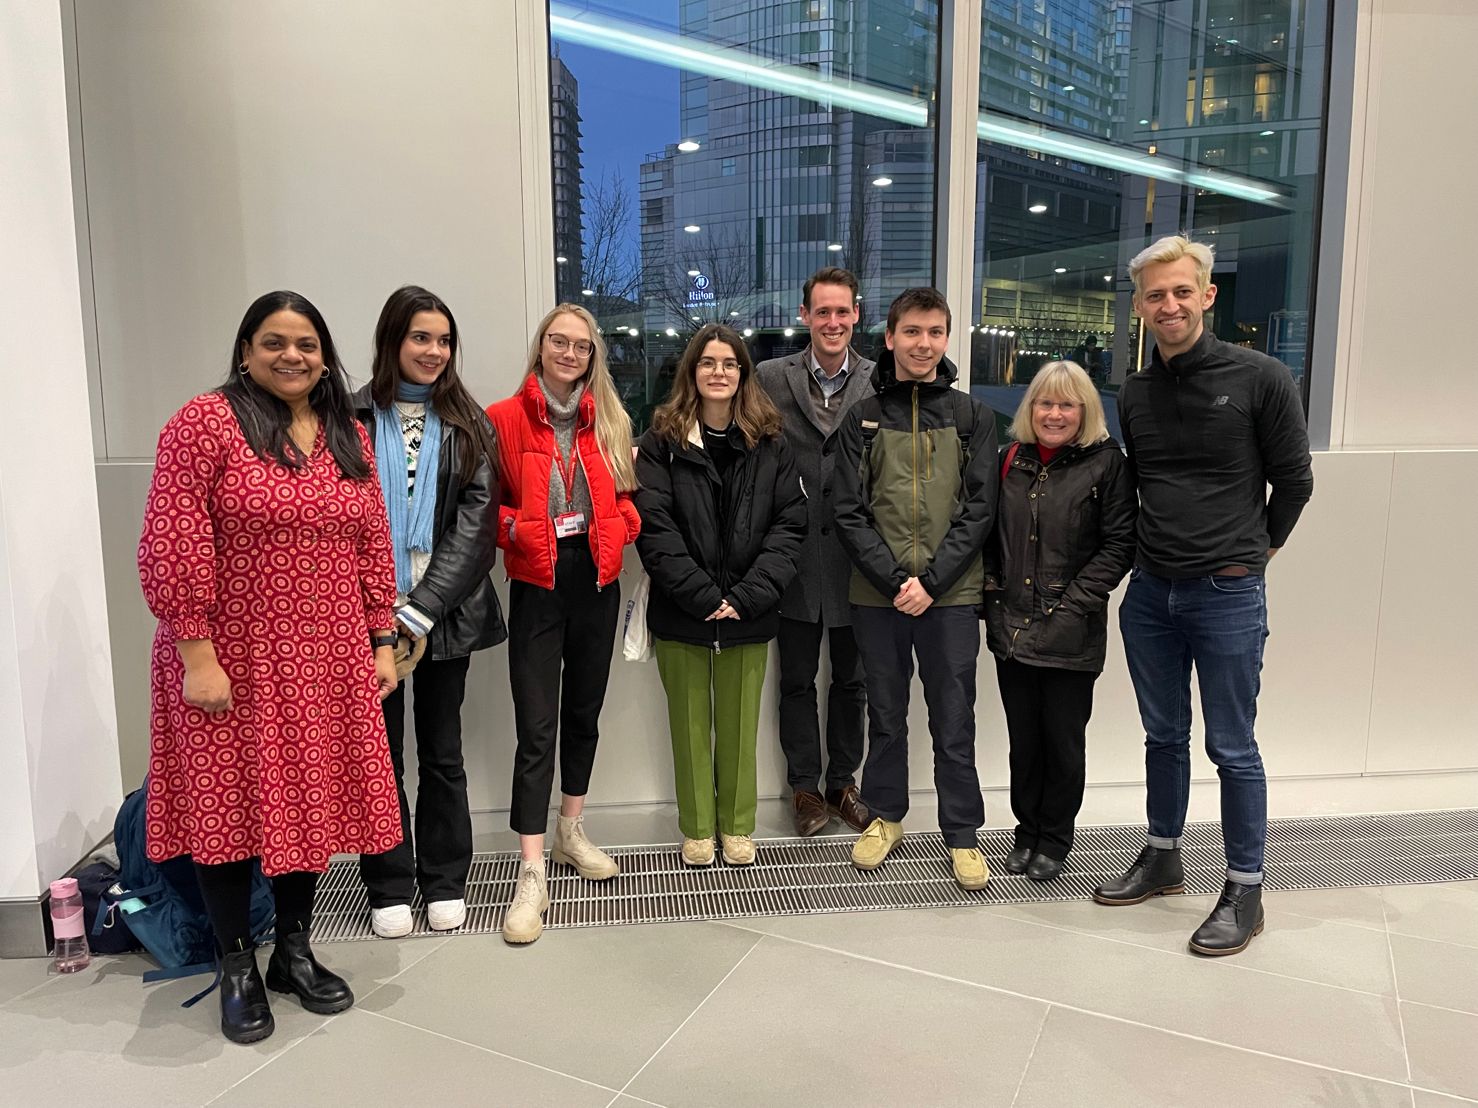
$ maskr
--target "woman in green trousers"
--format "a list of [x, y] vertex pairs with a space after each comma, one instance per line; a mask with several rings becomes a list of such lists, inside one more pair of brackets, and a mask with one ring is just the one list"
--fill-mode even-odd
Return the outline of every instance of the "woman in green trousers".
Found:
[[636, 547], [651, 580], [647, 619], [668, 703], [684, 863], [698, 867], [712, 864], [716, 829], [728, 864], [749, 865], [755, 860], [756, 736], [769, 641], [778, 633], [780, 597], [796, 572], [795, 562], [807, 524], [805, 494], [781, 430], [780, 416], [754, 377], [751, 357], [737, 333], [721, 324], [702, 327], [683, 353], [668, 400], [655, 411], [651, 427], [639, 443], [637, 505], [644, 524]]

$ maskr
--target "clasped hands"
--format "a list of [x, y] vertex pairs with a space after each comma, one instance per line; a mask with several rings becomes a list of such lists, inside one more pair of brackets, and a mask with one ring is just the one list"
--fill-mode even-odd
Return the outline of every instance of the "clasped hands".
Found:
[[726, 598], [724, 599], [716, 610], [705, 618], [705, 622], [721, 619], [731, 619], [738, 620], [742, 618], [739, 613]]
[[933, 599], [920, 583], [917, 577], [909, 577], [900, 589], [893, 601], [894, 608], [908, 616], [920, 616], [933, 604]]

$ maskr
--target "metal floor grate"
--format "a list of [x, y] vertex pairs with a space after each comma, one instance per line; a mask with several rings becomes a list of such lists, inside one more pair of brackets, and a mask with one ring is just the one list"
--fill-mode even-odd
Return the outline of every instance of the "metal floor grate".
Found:
[[[611, 848], [623, 871], [609, 882], [585, 882], [568, 867], [550, 863], [547, 927], [560, 928], [894, 909], [1077, 900], [1086, 898], [1103, 879], [1120, 874], [1143, 846], [1143, 825], [1082, 829], [1062, 877], [1044, 884], [1000, 872], [1001, 861], [1013, 844], [1009, 830], [983, 832], [979, 839], [994, 873], [986, 890], [965, 893], [953, 881], [944, 845], [937, 832], [908, 833], [877, 872], [861, 873], [849, 863], [853, 834], [760, 840], [757, 864], [750, 867], [730, 867], [719, 860], [705, 870], [683, 866], [675, 844]], [[1266, 880], [1268, 889], [1283, 890], [1478, 880], [1478, 809], [1365, 816], [1270, 820]], [[315, 909], [315, 941], [371, 939], [368, 908], [355, 861], [335, 861], [320, 883]], [[517, 879], [517, 854], [475, 854], [467, 886], [468, 918], [460, 934], [497, 933]], [[1206, 894], [1220, 890], [1225, 870], [1219, 822], [1188, 824], [1183, 841], [1187, 893]], [[416, 935], [430, 934], [418, 894], [414, 906]]]

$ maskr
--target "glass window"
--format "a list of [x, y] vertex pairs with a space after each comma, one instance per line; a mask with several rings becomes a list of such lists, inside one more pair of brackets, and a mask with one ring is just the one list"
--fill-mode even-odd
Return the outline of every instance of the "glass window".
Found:
[[[1319, 193], [1328, 5], [1322, 0], [1205, 0], [1192, 6], [1147, 0], [1026, 0], [985, 5], [977, 177], [985, 200], [977, 209], [971, 388], [1009, 417], [1034, 372], [1047, 360], [1071, 357], [1085, 364], [1107, 394], [1149, 359], [1149, 342], [1132, 311], [1127, 266], [1132, 256], [1157, 237], [1182, 231], [1214, 247], [1217, 300], [1206, 322], [1221, 339], [1273, 354], [1301, 377], [1305, 367]], [[1022, 101], [992, 77], [1019, 72], [1024, 56], [1039, 63], [1026, 85], [1042, 91]], [[1107, 409], [1116, 434], [1116, 407], [1108, 397]]]
[[551, 0], [552, 99], [563, 108], [553, 123], [561, 159], [553, 176], [560, 209], [575, 214], [555, 228], [559, 296], [582, 301], [596, 313], [611, 349], [613, 371], [628, 406], [641, 425], [669, 390], [672, 370], [688, 336], [702, 323], [724, 321], [742, 332], [756, 361], [801, 349], [808, 339], [795, 317], [804, 280], [822, 265], [842, 265], [858, 273], [863, 311], [855, 342], [866, 353], [880, 348], [887, 304], [903, 288], [933, 282], [939, 0]]

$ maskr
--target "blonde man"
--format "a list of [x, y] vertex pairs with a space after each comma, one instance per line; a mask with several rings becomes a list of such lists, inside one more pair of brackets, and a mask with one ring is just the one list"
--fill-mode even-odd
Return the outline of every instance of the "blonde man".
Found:
[[1151, 363], [1127, 379], [1119, 395], [1120, 422], [1140, 497], [1135, 564], [1119, 615], [1125, 650], [1146, 735], [1148, 837], [1141, 855], [1122, 877], [1098, 887], [1093, 898], [1103, 905], [1127, 905], [1184, 889], [1180, 847], [1190, 785], [1190, 674], [1197, 670], [1207, 753], [1218, 768], [1227, 868], [1224, 890], [1210, 916], [1190, 939], [1191, 950], [1208, 956], [1239, 953], [1264, 926], [1261, 893], [1266, 836], [1266, 778], [1253, 727], [1267, 625], [1264, 573], [1271, 556], [1285, 543], [1312, 491], [1311, 461], [1302, 404], [1288, 367], [1265, 354], [1218, 340], [1204, 322], [1216, 299], [1211, 248], [1177, 235], [1160, 239], [1131, 261], [1135, 309], [1156, 342]]

